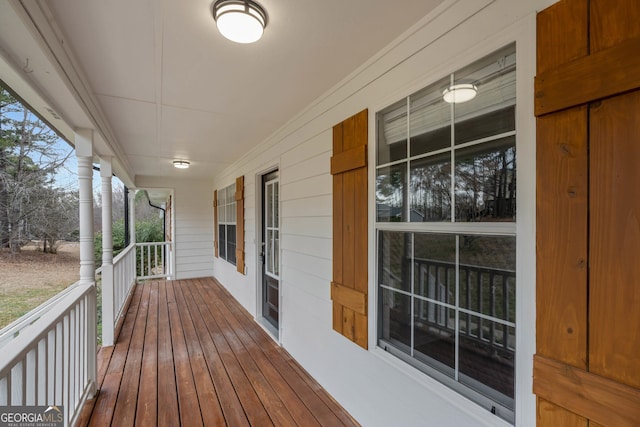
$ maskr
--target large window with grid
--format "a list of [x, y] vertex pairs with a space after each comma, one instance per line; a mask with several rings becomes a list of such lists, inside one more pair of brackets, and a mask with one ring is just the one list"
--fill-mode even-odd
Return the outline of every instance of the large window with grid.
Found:
[[236, 262], [236, 202], [235, 198], [236, 186], [233, 184], [218, 191], [218, 201], [217, 205], [218, 213], [218, 253], [219, 257], [224, 259], [235, 266]]
[[[516, 140], [515, 117], [516, 100], [515, 45], [510, 45], [377, 112], [376, 209], [377, 255], [378, 345], [505, 419], [513, 421], [514, 409], [516, 261]], [[462, 95], [472, 98], [463, 101]]]

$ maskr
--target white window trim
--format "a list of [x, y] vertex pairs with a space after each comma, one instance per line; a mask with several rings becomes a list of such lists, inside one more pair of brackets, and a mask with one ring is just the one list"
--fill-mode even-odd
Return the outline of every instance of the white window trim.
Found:
[[[517, 59], [516, 76], [516, 124], [517, 134], [516, 149], [518, 161], [517, 176], [518, 188], [516, 224], [490, 225], [497, 234], [513, 234], [514, 228], [516, 233], [516, 284], [517, 288], [516, 307], [515, 424], [519, 426], [535, 425], [536, 413], [536, 398], [532, 391], [533, 361], [536, 336], [535, 326], [536, 316], [535, 296], [536, 292], [536, 255], [535, 250], [536, 226], [536, 142], [533, 87], [536, 63], [536, 14], [532, 13], [490, 38], [476, 45], [464, 42], [467, 49], [459, 48], [449, 61], [441, 63], [422, 78], [402, 90], [391, 94], [369, 109], [369, 176], [369, 307], [371, 307], [369, 319], [369, 346], [371, 353], [435, 394], [444, 398], [485, 425], [506, 426], [512, 425], [433, 378], [378, 347], [378, 311], [376, 211], [375, 189], [377, 128], [376, 123], [376, 113], [397, 101], [431, 84], [445, 76], [485, 56], [510, 43], [515, 42]], [[412, 224], [393, 224], [399, 230], [410, 228]], [[442, 224], [443, 232], [447, 224]]]
[[[227, 225], [235, 225], [237, 229], [237, 219], [233, 217], [233, 221], [227, 221], [225, 212], [225, 221], [220, 221], [220, 210], [222, 206], [224, 206], [226, 212], [226, 210], [228, 205], [234, 204], [237, 210], [237, 202], [235, 199], [235, 182], [218, 190], [218, 201], [220, 200], [220, 194], [223, 190], [226, 195], [228, 188], [233, 187], [234, 189], [233, 193], [233, 198], [231, 202], [225, 199], [225, 204], [221, 205], [218, 203], [216, 209], [218, 209], [218, 229], [217, 231], [219, 235], [218, 238], [218, 246], [223, 242], [225, 243], [225, 257], [219, 256], [219, 258], [222, 260], [231, 265], [237, 265], [237, 259], [235, 264], [230, 262], [228, 259], [227, 246], [226, 248], [227, 238]], [[224, 241], [220, 233], [219, 228], [221, 225], [225, 225], [225, 236]], [[218, 249], [219, 255], [220, 255], [220, 247]], [[236, 232], [237, 237], [237, 230]]]

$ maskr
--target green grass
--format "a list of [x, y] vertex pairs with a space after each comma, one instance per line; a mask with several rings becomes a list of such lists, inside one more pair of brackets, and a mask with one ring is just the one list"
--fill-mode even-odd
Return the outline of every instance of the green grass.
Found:
[[16, 289], [5, 291], [0, 294], [0, 329], [21, 317], [48, 300], [66, 288], [69, 285], [57, 285], [55, 286], [48, 286], [44, 288]]

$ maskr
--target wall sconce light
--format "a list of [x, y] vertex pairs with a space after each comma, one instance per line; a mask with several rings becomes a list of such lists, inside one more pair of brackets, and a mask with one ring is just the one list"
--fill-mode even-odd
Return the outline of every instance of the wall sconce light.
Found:
[[450, 103], [461, 103], [466, 102], [474, 98], [477, 94], [478, 90], [476, 86], [472, 84], [457, 84], [451, 86], [447, 88], [443, 91], [443, 98], [445, 102]]
[[218, 29], [225, 38], [238, 43], [252, 43], [258, 41], [262, 36], [267, 23], [267, 15], [265, 10], [259, 5], [251, 0], [217, 0], [213, 6], [213, 15]]
[[174, 160], [173, 163], [174, 167], [180, 169], [185, 169], [189, 168], [190, 164], [190, 162], [182, 160]]

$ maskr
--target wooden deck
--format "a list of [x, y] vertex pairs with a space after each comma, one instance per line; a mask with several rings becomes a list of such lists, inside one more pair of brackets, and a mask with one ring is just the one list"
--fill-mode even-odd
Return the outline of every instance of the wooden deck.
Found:
[[79, 425], [104, 426], [201, 426], [290, 425], [319, 426], [353, 426], [358, 424], [302, 368], [259, 327], [248, 313], [212, 277], [192, 280], [147, 282], [136, 287], [116, 345], [100, 349], [98, 357], [98, 396], [84, 407]]

